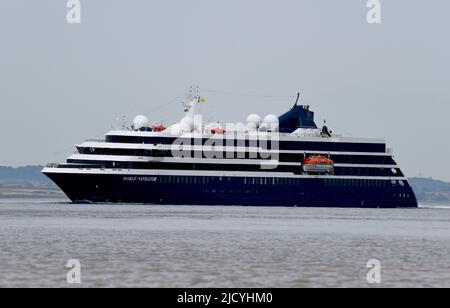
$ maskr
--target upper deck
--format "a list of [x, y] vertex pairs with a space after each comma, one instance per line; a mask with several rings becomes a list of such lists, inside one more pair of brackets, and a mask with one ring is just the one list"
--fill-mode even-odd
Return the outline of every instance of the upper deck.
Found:
[[114, 144], [140, 144], [163, 145], [170, 145], [175, 143], [187, 145], [203, 145], [213, 141], [216, 146], [224, 145], [222, 146], [249, 147], [259, 141], [259, 144], [265, 144], [268, 149], [272, 149], [275, 145], [280, 150], [310, 151], [341, 152], [357, 152], [380, 153], [386, 153], [387, 150], [385, 140], [336, 136], [326, 137], [307, 135], [297, 135], [294, 133], [265, 133], [261, 132], [253, 133], [225, 133], [224, 135], [192, 133], [186, 133], [175, 136], [169, 132], [153, 132], [131, 131], [123, 131], [113, 130], [106, 134], [104, 142]]

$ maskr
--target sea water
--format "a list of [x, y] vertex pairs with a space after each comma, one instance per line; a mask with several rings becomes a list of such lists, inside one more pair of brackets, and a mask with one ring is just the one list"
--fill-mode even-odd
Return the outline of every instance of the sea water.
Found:
[[[65, 200], [43, 200], [39, 201], [3, 199], [0, 203], [0, 287], [196, 287], [450, 287], [450, 205], [432, 205], [417, 209], [356, 209], [257, 207], [118, 205], [86, 205], [72, 204]], [[71, 269], [66, 266], [69, 260], [78, 260], [81, 284], [68, 284], [67, 275]], [[371, 268], [367, 267], [369, 260], [379, 260], [379, 284], [366, 279]]]

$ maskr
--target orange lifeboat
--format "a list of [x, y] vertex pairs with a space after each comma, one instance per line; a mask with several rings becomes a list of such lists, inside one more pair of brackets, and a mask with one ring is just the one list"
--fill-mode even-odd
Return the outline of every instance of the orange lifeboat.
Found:
[[224, 134], [225, 132], [225, 130], [221, 128], [214, 128], [212, 129], [211, 130], [211, 134]]
[[303, 169], [305, 172], [310, 173], [332, 173], [334, 169], [334, 161], [329, 158], [325, 156], [322, 156], [318, 155], [316, 156], [311, 156], [304, 159], [302, 163]]
[[158, 125], [154, 125], [152, 128], [154, 132], [162, 132], [166, 130], [168, 128], [162, 124], [156, 124]]

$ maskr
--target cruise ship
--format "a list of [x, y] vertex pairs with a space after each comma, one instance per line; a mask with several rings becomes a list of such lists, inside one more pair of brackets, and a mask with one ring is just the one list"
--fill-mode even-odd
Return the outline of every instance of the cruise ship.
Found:
[[330, 130], [325, 123], [320, 128], [316, 124], [313, 112], [309, 106], [299, 105], [299, 97], [292, 108], [281, 116], [269, 115], [262, 117], [256, 114], [249, 115], [244, 123], [223, 126], [219, 123], [203, 123], [198, 106], [205, 102], [198, 91], [192, 89], [184, 104], [184, 116], [179, 122], [167, 126], [162, 123], [151, 124], [145, 116], [139, 115], [126, 127], [109, 131], [102, 140], [88, 140], [76, 146], [76, 152], [68, 157], [65, 163], [49, 163], [42, 172], [56, 183], [73, 203], [120, 203], [186, 205], [288, 206], [297, 207], [417, 208], [417, 200], [404, 174], [394, 159], [393, 152], [382, 139], [355, 138], [341, 135]]

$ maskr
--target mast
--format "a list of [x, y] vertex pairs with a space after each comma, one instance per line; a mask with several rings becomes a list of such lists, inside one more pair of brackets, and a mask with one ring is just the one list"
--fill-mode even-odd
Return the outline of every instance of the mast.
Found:
[[196, 85], [192, 85], [190, 88], [190, 93], [188, 99], [187, 97], [188, 101], [185, 112], [186, 112], [185, 118], [186, 117], [188, 117], [193, 118], [195, 113], [197, 109], [198, 104], [201, 102], [200, 89], [198, 84]]
[[300, 92], [297, 93], [296, 103], [295, 101], [295, 106], [297, 106], [299, 101], [300, 96]]

